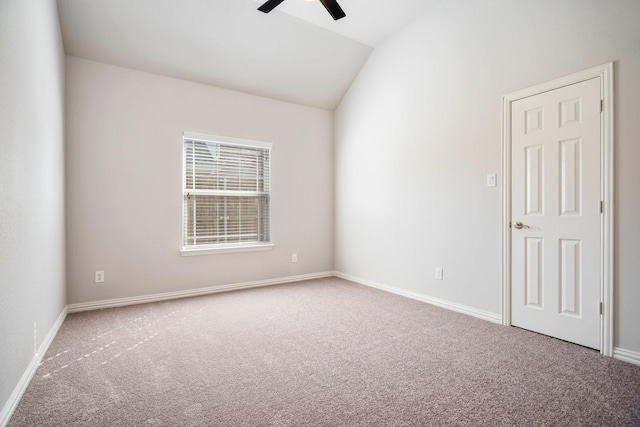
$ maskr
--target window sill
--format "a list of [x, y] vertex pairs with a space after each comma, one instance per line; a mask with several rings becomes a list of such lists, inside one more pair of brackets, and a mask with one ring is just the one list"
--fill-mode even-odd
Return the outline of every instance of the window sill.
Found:
[[276, 244], [270, 243], [266, 243], [264, 244], [238, 245], [236, 246], [206, 246], [195, 248], [183, 248], [179, 251], [182, 256], [193, 256], [210, 255], [226, 253], [261, 251], [272, 250]]

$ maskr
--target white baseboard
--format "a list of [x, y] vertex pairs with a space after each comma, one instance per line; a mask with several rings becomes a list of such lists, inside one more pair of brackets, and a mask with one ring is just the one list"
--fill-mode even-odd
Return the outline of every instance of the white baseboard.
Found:
[[0, 413], [0, 426], [5, 427], [13, 414], [36, 371], [42, 359], [59, 330], [67, 314], [67, 307], [65, 306], [52, 327], [40, 345], [24, 373]]
[[140, 296], [105, 300], [91, 302], [70, 304], [67, 307], [69, 313], [107, 308], [146, 303], [174, 299], [229, 291], [260, 287], [320, 278], [329, 277], [334, 275], [333, 271], [324, 272], [262, 280], [233, 284], [179, 291]]
[[640, 353], [629, 350], [614, 347], [613, 352], [613, 357], [617, 359], [637, 365], [640, 365]]
[[[361, 278], [335, 271], [334, 275], [343, 279], [410, 298], [464, 314], [472, 316], [498, 324], [502, 324], [502, 320], [501, 315], [480, 310], [474, 308], [443, 300], [413, 293], [402, 289]], [[640, 365], [640, 352], [637, 352], [621, 348], [614, 347], [613, 352], [613, 358], [637, 365]]]
[[460, 313], [475, 317], [498, 324], [502, 324], [502, 319], [501, 315], [477, 309], [463, 305], [440, 299], [418, 294], [395, 287], [364, 279], [336, 271], [334, 275], [341, 278], [367, 286], [375, 288], [413, 299], [443, 308]]

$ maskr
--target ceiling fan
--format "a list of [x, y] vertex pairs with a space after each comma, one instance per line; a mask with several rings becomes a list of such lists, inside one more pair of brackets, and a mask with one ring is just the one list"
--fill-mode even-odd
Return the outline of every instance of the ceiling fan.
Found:
[[[346, 16], [345, 12], [342, 9], [339, 5], [336, 0], [320, 0], [331, 16], [336, 20], [340, 19]], [[267, 14], [285, 0], [268, 0], [257, 9]]]

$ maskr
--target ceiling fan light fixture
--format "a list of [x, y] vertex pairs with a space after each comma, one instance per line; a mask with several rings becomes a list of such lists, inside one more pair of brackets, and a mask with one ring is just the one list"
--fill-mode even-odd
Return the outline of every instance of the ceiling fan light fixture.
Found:
[[[345, 12], [342, 9], [339, 5], [336, 0], [320, 0], [333, 19], [336, 20], [340, 19], [346, 16]], [[277, 6], [285, 0], [268, 0], [258, 8], [258, 10], [267, 13], [271, 12]], [[305, 0], [308, 1], [315, 1], [313, 0]]]

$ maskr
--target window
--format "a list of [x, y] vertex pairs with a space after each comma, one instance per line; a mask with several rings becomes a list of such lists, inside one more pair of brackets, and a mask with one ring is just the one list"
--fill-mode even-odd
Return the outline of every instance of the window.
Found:
[[271, 143], [241, 140], [211, 136], [185, 133], [183, 140], [184, 153], [183, 162], [184, 167], [183, 204], [183, 244], [182, 255], [188, 255], [254, 249], [269, 249], [273, 246], [270, 242], [270, 159]]

